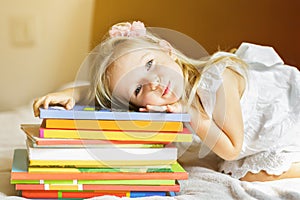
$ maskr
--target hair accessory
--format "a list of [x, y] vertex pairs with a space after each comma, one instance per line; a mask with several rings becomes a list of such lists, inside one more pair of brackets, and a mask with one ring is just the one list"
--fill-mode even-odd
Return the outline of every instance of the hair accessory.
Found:
[[145, 36], [146, 34], [146, 29], [143, 23], [139, 21], [134, 21], [132, 24], [128, 22], [124, 23], [117, 24], [112, 26], [111, 30], [109, 32], [110, 37], [116, 37], [120, 36], [127, 37], [134, 37]]

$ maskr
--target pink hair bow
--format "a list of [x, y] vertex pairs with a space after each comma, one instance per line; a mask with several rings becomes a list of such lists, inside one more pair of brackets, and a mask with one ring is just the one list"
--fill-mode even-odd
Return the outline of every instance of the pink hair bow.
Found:
[[119, 24], [113, 25], [110, 31], [109, 32], [110, 37], [116, 37], [120, 36], [127, 37], [132, 37], [145, 36], [146, 34], [146, 29], [143, 23], [139, 21], [134, 21], [132, 24], [128, 22]]

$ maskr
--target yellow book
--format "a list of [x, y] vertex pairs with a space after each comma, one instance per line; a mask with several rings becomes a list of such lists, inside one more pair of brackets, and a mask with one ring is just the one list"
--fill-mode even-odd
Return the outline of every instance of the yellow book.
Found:
[[61, 138], [84, 139], [95, 139], [108, 140], [131, 141], [144, 141], [167, 142], [192, 142], [192, 135], [191, 131], [187, 128], [183, 128], [183, 132], [169, 132], [147, 131], [132, 131], [110, 130], [103, 131], [101, 130], [85, 130], [79, 129], [81, 130], [71, 129], [50, 129], [40, 127], [40, 138]]

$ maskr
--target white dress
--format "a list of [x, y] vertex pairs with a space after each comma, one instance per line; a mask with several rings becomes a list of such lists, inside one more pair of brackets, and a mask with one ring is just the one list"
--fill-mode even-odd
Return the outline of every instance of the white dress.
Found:
[[238, 49], [235, 54], [220, 52], [213, 55], [213, 59], [222, 56], [232, 56], [240, 58], [248, 64], [246, 71], [242, 69], [229, 58], [223, 60], [225, 62], [219, 62], [210, 66], [207, 71], [203, 72], [197, 92], [208, 115], [211, 117], [213, 112], [216, 99], [216, 92], [222, 82], [222, 74], [225, 68], [229, 67], [243, 76], [246, 81], [246, 86], [240, 102], [241, 106], [244, 125], [244, 142], [238, 159], [231, 161], [224, 161], [220, 167], [220, 171], [229, 174], [233, 177], [238, 179], [246, 175], [247, 172], [251, 172], [256, 173], [264, 169], [268, 174], [278, 175], [289, 169], [292, 163], [296, 162], [300, 162], [300, 73], [297, 68], [285, 65], [273, 48], [247, 43], [243, 43]]

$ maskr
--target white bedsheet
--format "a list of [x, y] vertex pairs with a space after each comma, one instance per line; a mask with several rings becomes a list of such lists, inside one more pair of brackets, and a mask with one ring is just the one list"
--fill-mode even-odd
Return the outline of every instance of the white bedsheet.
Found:
[[[234, 179], [227, 175], [215, 171], [220, 160], [214, 155], [212, 154], [200, 160], [196, 157], [197, 148], [193, 147], [190, 151], [186, 151], [182, 161], [185, 163], [186, 169], [189, 173], [189, 179], [185, 181], [181, 181], [181, 192], [175, 197], [158, 197], [136, 198], [134, 200], [184, 200], [215, 199], [219, 200], [224, 199], [251, 199], [274, 200], [278, 199], [296, 200], [300, 200], [300, 178], [289, 179], [267, 182], [255, 182], [253, 183], [241, 181]], [[13, 150], [16, 148], [25, 148], [25, 136], [19, 127], [23, 123], [40, 123], [39, 119], [33, 117], [32, 109], [30, 104], [11, 111], [4, 112], [0, 112], [0, 191], [0, 199], [25, 199], [17, 196], [13, 185], [10, 184], [10, 172], [13, 155]], [[111, 196], [106, 196], [102, 197], [93, 198], [91, 199], [107, 200], [112, 200], [121, 199], [125, 200], [130, 198], [119, 198]]]

